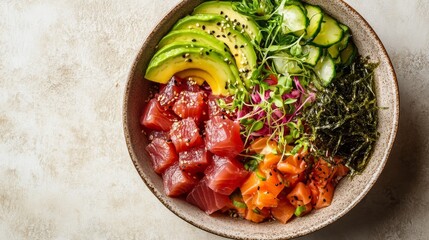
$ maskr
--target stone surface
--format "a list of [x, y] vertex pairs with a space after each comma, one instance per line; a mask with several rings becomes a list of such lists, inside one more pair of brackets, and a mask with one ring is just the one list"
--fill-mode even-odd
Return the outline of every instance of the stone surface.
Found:
[[[145, 0], [105, 1], [49, 1], [45, 0], [27, 1], [7, 1], [0, 1], [0, 159], [0, 239], [223, 239], [191, 226], [166, 209], [144, 185], [131, 162], [124, 141], [121, 116], [123, 91], [130, 66], [145, 38], [156, 23], [178, 0], [153, 1]], [[405, 1], [347, 0], [349, 4], [363, 15], [379, 35], [392, 59], [398, 77], [401, 99], [401, 121], [396, 143], [385, 169], [375, 186], [358, 206], [334, 224], [300, 239], [427, 239], [429, 235], [429, 169], [426, 163], [429, 153], [429, 132], [428, 111], [429, 85], [429, 2], [422, 0]]]

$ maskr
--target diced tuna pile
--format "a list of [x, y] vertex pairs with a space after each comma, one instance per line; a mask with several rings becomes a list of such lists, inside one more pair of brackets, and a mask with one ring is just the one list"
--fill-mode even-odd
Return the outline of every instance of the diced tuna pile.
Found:
[[232, 204], [229, 196], [232, 192], [242, 185], [247, 178], [249, 173], [245, 170], [241, 162], [237, 160], [238, 154], [243, 151], [244, 145], [240, 135], [240, 126], [238, 122], [232, 120], [217, 104], [218, 96], [212, 96], [210, 92], [189, 81], [184, 81], [174, 76], [167, 85], [162, 86], [159, 94], [149, 101], [141, 117], [141, 123], [150, 133], [148, 138], [152, 141], [147, 145], [146, 150], [151, 158], [154, 171], [162, 176], [166, 195], [173, 197], [185, 196], [187, 201], [210, 214]]

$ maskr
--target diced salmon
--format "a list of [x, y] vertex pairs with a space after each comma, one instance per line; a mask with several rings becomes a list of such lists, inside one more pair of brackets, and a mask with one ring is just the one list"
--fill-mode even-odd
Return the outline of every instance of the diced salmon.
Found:
[[253, 197], [253, 199], [252, 204], [258, 208], [259, 209], [261, 209], [269, 207], [277, 207], [278, 201], [278, 199], [271, 192], [260, 189], [260, 190], [257, 191]]
[[311, 173], [310, 176], [316, 185], [323, 187], [329, 182], [332, 180], [335, 174], [335, 166], [329, 163], [322, 159], [319, 159], [315, 164]]
[[277, 207], [271, 209], [271, 213], [275, 219], [284, 224], [292, 218], [294, 214], [296, 208], [292, 205], [286, 200], [284, 199], [285, 200], [280, 200], [277, 206]]
[[299, 174], [305, 171], [307, 167], [307, 163], [303, 160], [299, 154], [295, 154], [286, 158], [285, 160], [279, 161], [277, 165], [277, 169], [283, 173], [288, 174], [294, 175]]
[[277, 143], [274, 141], [270, 140], [270, 138], [268, 137], [263, 137], [261, 138], [256, 139], [258, 140], [253, 141], [251, 145], [250, 146], [250, 150], [256, 153], [261, 154], [267, 154], [272, 153], [277, 150]]
[[257, 207], [252, 205], [248, 205], [248, 209], [246, 212], [246, 214], [245, 219], [257, 223], [261, 222], [268, 218], [270, 215], [270, 210], [267, 208], [262, 209], [258, 209]]
[[323, 187], [318, 186], [319, 193], [319, 197], [318, 195], [317, 201], [315, 205], [315, 209], [318, 209], [326, 207], [330, 205], [332, 201], [334, 193], [334, 187], [332, 183], [330, 182]]
[[153, 167], [155, 172], [159, 174], [162, 174], [165, 170], [166, 169], [172, 165], [178, 160], [178, 156], [175, 149], [174, 145], [170, 142], [164, 139], [160, 138], [155, 138], [151, 143], [146, 146], [146, 149], [150, 156], [152, 160]]
[[261, 183], [261, 179], [257, 176], [255, 172], [252, 172], [242, 185], [240, 186], [240, 190], [243, 196], [244, 195], [250, 195], [256, 192], [256, 191], [258, 187]]
[[198, 179], [190, 174], [182, 171], [179, 167], [178, 161], [174, 164], [165, 171], [162, 176], [164, 185], [164, 189], [167, 196], [173, 197], [177, 197], [181, 195], [189, 193], [196, 185], [198, 183]]
[[302, 206], [311, 203], [311, 198], [312, 198], [310, 189], [304, 183], [300, 182], [294, 187], [294, 188], [287, 196], [288, 199], [291, 204], [296, 207], [298, 206]]
[[266, 180], [261, 182], [260, 189], [263, 191], [268, 191], [274, 195], [274, 197], [277, 197], [279, 194], [284, 188], [285, 187], [283, 178], [281, 174], [276, 171], [272, 170], [270, 170], [266, 175]]

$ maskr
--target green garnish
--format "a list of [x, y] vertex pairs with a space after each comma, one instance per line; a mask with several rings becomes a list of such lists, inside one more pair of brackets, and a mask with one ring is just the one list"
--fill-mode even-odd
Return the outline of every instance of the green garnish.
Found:
[[264, 158], [264, 155], [260, 154], [255, 154], [257, 155], [251, 155], [247, 156], [241, 155], [247, 158], [247, 160], [244, 166], [246, 170], [251, 171], [255, 171], [260, 162], [262, 162]]
[[247, 205], [245, 203], [234, 200], [233, 201], [233, 205], [238, 208], [247, 208]]
[[299, 217], [306, 211], [306, 207], [304, 206], [298, 206], [295, 211], [294, 214], [298, 217]]
[[261, 213], [259, 209], [257, 208], [251, 210], [253, 211], [253, 212], [257, 214], [260, 214]]
[[313, 152], [316, 156], [324, 157], [329, 156], [327, 160], [332, 162], [332, 157], [337, 156], [344, 158], [347, 167], [351, 168], [352, 174], [359, 173], [365, 168], [374, 143], [378, 137], [377, 126], [377, 105], [374, 86], [374, 71], [378, 64], [369, 64], [367, 59], [358, 58], [351, 65], [343, 70], [341, 74], [334, 79], [332, 84], [318, 92], [315, 102], [303, 112], [303, 118], [312, 130], [310, 138], [311, 147]]

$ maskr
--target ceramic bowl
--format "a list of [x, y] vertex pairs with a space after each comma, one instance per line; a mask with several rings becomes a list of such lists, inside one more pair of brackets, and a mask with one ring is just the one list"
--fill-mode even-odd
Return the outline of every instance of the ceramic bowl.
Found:
[[301, 236], [317, 230], [337, 220], [353, 208], [367, 193], [374, 184], [382, 171], [388, 159], [397, 131], [399, 116], [399, 97], [396, 76], [390, 60], [380, 40], [367, 22], [357, 12], [344, 2], [339, 0], [328, 1], [322, 0], [308, 0], [309, 3], [318, 5], [334, 17], [351, 28], [354, 40], [362, 56], [369, 56], [374, 62], [379, 60], [380, 64], [375, 74], [376, 86], [376, 93], [378, 97], [378, 105], [384, 108], [379, 111], [379, 130], [380, 135], [369, 163], [363, 173], [351, 179], [347, 178], [341, 181], [336, 190], [333, 202], [331, 206], [313, 212], [305, 217], [297, 218], [285, 225], [275, 221], [256, 224], [244, 220], [231, 218], [220, 214], [207, 215], [196, 207], [180, 199], [168, 197], [164, 194], [162, 180], [152, 169], [151, 162], [148, 155], [144, 150], [149, 141], [143, 133], [139, 118], [149, 96], [149, 87], [151, 83], [144, 79], [144, 72], [155, 51], [155, 47], [160, 39], [166, 34], [177, 20], [190, 13], [203, 0], [183, 0], [158, 23], [146, 40], [139, 52], [131, 69], [125, 93], [123, 111], [123, 123], [127, 146], [132, 160], [138, 172], [147, 186], [166, 207], [182, 219], [199, 228], [221, 236], [239, 239], [286, 239]]

